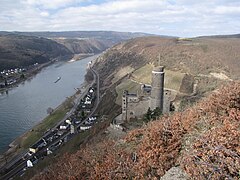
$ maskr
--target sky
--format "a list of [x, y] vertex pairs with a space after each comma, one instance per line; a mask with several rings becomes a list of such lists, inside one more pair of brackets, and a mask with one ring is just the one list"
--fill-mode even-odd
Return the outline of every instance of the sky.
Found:
[[191, 37], [205, 35], [230, 34], [235, 34], [240, 33], [240, 0], [0, 0], [0, 31], [95, 31], [100, 30], [130, 32], [142, 32], [163, 35], [186, 37]]

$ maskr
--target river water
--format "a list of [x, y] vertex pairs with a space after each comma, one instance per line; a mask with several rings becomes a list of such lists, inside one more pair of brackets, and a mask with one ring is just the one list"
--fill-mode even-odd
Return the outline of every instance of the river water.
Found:
[[[74, 88], [78, 88], [84, 81], [84, 76], [86, 73], [87, 62], [94, 60], [97, 56], [93, 56], [84, 59], [80, 61], [70, 62], [57, 62], [45, 68], [39, 73], [30, 80], [25, 81], [24, 83], [19, 85], [19, 86], [8, 91], [8, 94], [0, 94], [0, 154], [8, 149], [8, 145], [15, 139], [31, 128], [35, 125], [39, 123], [43, 118], [47, 116], [47, 108], [50, 107], [55, 108], [65, 100], [69, 96], [73, 95], [75, 92]], [[58, 76], [62, 78], [56, 83], [54, 83], [58, 78]]]

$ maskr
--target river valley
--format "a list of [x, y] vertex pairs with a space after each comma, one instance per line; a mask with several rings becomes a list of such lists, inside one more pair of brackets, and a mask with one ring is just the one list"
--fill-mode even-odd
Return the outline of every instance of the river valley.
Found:
[[8, 145], [16, 138], [40, 122], [43, 118], [47, 116], [47, 109], [50, 107], [55, 108], [65, 100], [69, 96], [75, 93], [77, 88], [84, 82], [84, 76], [86, 73], [87, 62], [94, 60], [97, 56], [92, 56], [79, 61], [71, 62], [58, 62], [51, 65], [45, 68], [39, 73], [37, 75], [21, 84], [19, 86], [8, 91], [8, 93], [4, 93], [0, 94], [0, 154], [8, 149]]

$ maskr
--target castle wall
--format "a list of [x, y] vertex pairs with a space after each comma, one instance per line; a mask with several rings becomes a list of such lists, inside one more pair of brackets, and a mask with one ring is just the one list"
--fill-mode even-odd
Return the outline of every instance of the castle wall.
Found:
[[165, 90], [164, 93], [163, 109], [163, 110], [162, 114], [163, 112], [163, 114], [171, 112], [170, 111], [170, 103], [171, 99], [170, 101], [171, 93], [171, 91], [167, 90]]
[[194, 81], [194, 76], [193, 76], [190, 74], [185, 74], [180, 87], [179, 91], [182, 93], [190, 94], [193, 93]]
[[133, 102], [128, 104], [127, 111], [127, 117], [129, 117], [125, 120], [130, 120], [132, 118], [138, 118], [143, 117], [143, 116], [147, 111], [149, 107], [149, 98], [145, 98], [147, 99], [144, 99], [138, 102]]
[[133, 107], [137, 106], [137, 105], [139, 102], [140, 101], [137, 95], [135, 94], [129, 94], [128, 91], [124, 91], [122, 99], [122, 120], [125, 121], [135, 117], [134, 114], [136, 113], [131, 111], [134, 111], [130, 109], [133, 109]]
[[145, 96], [139, 96], [136, 94], [129, 94], [128, 91], [124, 91], [122, 98], [122, 120], [124, 121], [128, 121], [133, 118], [138, 118], [143, 116], [147, 111], [149, 107], [153, 110], [158, 107], [159, 107], [162, 113], [169, 113], [170, 111], [170, 101], [171, 91], [167, 90], [164, 91], [164, 67], [162, 66], [158, 66], [160, 67], [155, 67], [152, 72], [152, 85], [153, 86], [149, 87], [145, 85], [142, 87], [143, 95]]

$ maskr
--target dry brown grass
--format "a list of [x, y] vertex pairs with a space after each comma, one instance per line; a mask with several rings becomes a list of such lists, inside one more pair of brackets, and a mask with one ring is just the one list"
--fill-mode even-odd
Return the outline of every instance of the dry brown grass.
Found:
[[[200, 93], [205, 93], [217, 88], [221, 84], [227, 80], [222, 80], [211, 75], [211, 73], [217, 73], [234, 80], [240, 79], [240, 53], [239, 49], [240, 45], [240, 40], [236, 38], [192, 38], [190, 41], [180, 40], [173, 38], [149, 37], [144, 37], [131, 40], [116, 46], [108, 51], [101, 57], [100, 57], [95, 65], [95, 67], [100, 73], [102, 81], [102, 86], [110, 87], [115, 81], [115, 75], [123, 69], [127, 67], [130, 69], [129, 72], [125, 71], [120, 77], [127, 76], [132, 73], [132, 69], [140, 69], [135, 72], [136, 76], [145, 82], [149, 82], [150, 77], [141, 72], [139, 76], [139, 71], [144, 70], [149, 71], [150, 63], [155, 65], [159, 64], [157, 59], [160, 53], [160, 64], [165, 66], [168, 71], [172, 74], [172, 72], [180, 74], [187, 73], [195, 77], [199, 80], [199, 88]], [[175, 86], [171, 89], [178, 89], [178, 86]], [[170, 86], [174, 85], [172, 82]]]
[[180, 164], [182, 168], [186, 171], [191, 178], [196, 179], [238, 179], [240, 166], [240, 146], [239, 142], [240, 136], [240, 83], [233, 83], [215, 93], [195, 106], [181, 113], [177, 113], [171, 116], [166, 116], [143, 127], [129, 132], [125, 139], [119, 142], [105, 141], [89, 145], [85, 148], [80, 149], [76, 154], [69, 154], [64, 157], [57, 163], [43, 173], [35, 177], [35, 179], [158, 179], [165, 174], [166, 171], [177, 164]]

